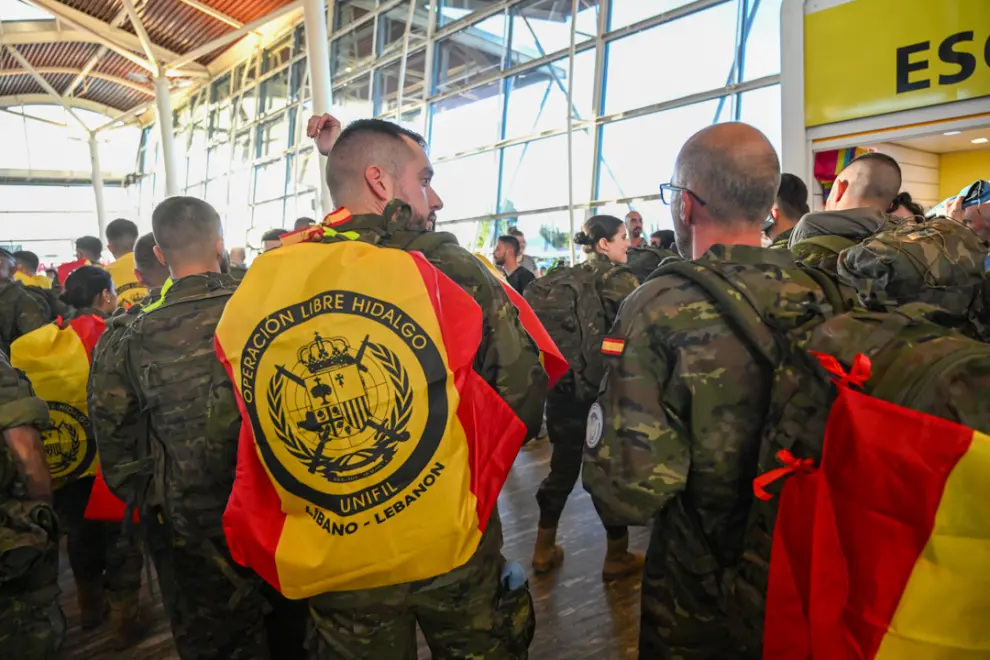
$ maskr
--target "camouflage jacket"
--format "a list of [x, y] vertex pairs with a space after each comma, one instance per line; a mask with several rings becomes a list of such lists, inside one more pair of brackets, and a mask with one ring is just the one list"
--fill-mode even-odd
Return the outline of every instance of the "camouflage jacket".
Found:
[[657, 267], [668, 259], [681, 257], [675, 252], [652, 246], [647, 245], [637, 248], [630, 248], [627, 253], [627, 261], [626, 265], [640, 283], [645, 282]]
[[[766, 363], [757, 359], [702, 289], [677, 275], [662, 274], [651, 279], [626, 299], [609, 336], [612, 350], [606, 358], [607, 371], [598, 402], [589, 417], [583, 474], [584, 484], [608, 524], [654, 524], [647, 563], [666, 577], [666, 584], [654, 588], [644, 577], [643, 598], [658, 600], [671, 617], [691, 619], [662, 632], [672, 647], [695, 650], [684, 657], [727, 657], [720, 655], [697, 655], [699, 644], [725, 644], [727, 584], [741, 555], [764, 422], [769, 403], [772, 373]], [[715, 246], [698, 260], [732, 265], [733, 277], [758, 294], [764, 306], [799, 307], [807, 300], [807, 287], [792, 284], [788, 273], [798, 268], [788, 251], [742, 246]]]
[[795, 227], [790, 237], [788, 246], [797, 261], [807, 266], [819, 267], [834, 275], [839, 252], [860, 242], [877, 232], [895, 226], [897, 219], [869, 208], [858, 208], [841, 211], [827, 211], [810, 213], [804, 216]]
[[[225, 418], [209, 414], [217, 389], [231, 386], [214, 352], [212, 334], [235, 283], [229, 276], [211, 272], [178, 279], [164, 296], [163, 304], [153, 311], [114, 316], [95, 353], [88, 391], [90, 417], [98, 443], [102, 470], [111, 491], [126, 502], [147, 497], [150, 505], [161, 505], [178, 534], [213, 537], [221, 535], [220, 520], [232, 486], [240, 421], [235, 413]], [[134, 481], [139, 476], [153, 477], [151, 483]]]
[[37, 301], [28, 294], [21, 283], [11, 280], [0, 283], [0, 350], [6, 355], [10, 355], [10, 347], [14, 340], [48, 323], [48, 319]]
[[605, 311], [606, 326], [611, 327], [614, 323], [618, 315], [619, 308], [624, 300], [639, 286], [639, 282], [635, 275], [627, 268], [613, 263], [606, 256], [596, 253], [589, 258], [586, 262], [578, 267], [588, 268], [596, 273], [596, 286]]
[[[49, 425], [49, 415], [47, 406], [44, 401], [36, 397], [30, 383], [22, 373], [12, 367], [5, 353], [0, 353], [0, 432], [20, 426], [33, 426], [37, 428], [43, 428]], [[0, 441], [0, 502], [6, 501], [12, 494], [16, 487], [18, 471], [6, 443]]]
[[[410, 215], [409, 207], [395, 200], [389, 204], [382, 215], [357, 215], [333, 229], [340, 233], [355, 232], [358, 240], [383, 247], [422, 251], [430, 263], [464, 289], [481, 307], [483, 314], [483, 334], [474, 365], [476, 370], [509, 405], [529, 430], [529, 437], [537, 437], [542, 425], [544, 400], [547, 389], [547, 376], [541, 365], [538, 348], [521, 324], [516, 310], [501, 285], [492, 273], [468, 251], [459, 246], [454, 235], [406, 228]], [[324, 242], [334, 242], [347, 239], [339, 236], [326, 238]]]
[[794, 227], [780, 233], [773, 241], [769, 247], [773, 249], [788, 249], [790, 238], [794, 231]]

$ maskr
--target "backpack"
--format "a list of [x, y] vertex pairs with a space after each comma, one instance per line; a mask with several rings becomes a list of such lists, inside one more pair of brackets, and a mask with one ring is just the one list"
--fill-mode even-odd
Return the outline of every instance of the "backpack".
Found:
[[652, 246], [644, 246], [640, 247], [632, 247], [628, 249], [626, 267], [630, 269], [641, 284], [668, 258], [679, 258], [679, 256], [673, 252]]
[[52, 290], [30, 285], [25, 285], [24, 290], [31, 298], [37, 302], [46, 318], [49, 322], [53, 322], [59, 317], [68, 317], [70, 310], [55, 294]]
[[141, 406], [140, 435], [132, 450], [100, 446], [101, 455], [110, 450], [120, 472], [131, 474], [129, 485], [122, 489], [128, 507], [142, 511], [148, 506], [161, 506], [175, 532], [187, 538], [222, 535], [220, 520], [229, 492], [217, 487], [217, 482], [233, 481], [233, 467], [236, 462], [236, 437], [230, 443], [202, 442], [208, 433], [208, 404], [213, 388], [227, 381], [226, 373], [215, 355], [213, 339], [215, 328], [234, 289], [218, 281], [210, 293], [202, 297], [169, 304], [139, 315], [130, 325], [119, 329], [127, 343], [126, 366]]
[[[957, 319], [977, 323], [983, 315], [983, 296], [986, 277], [985, 261], [990, 245], [967, 227], [944, 216], [930, 219], [909, 219], [894, 228], [877, 233], [842, 254], [837, 264], [837, 271], [841, 280], [857, 290], [862, 304], [871, 309], [882, 311], [909, 303], [920, 302], [940, 307]], [[972, 328], [970, 334], [984, 340], [990, 338], [983, 328]]]
[[560, 268], [533, 282], [527, 287], [524, 296], [571, 368], [576, 397], [580, 400], [590, 400], [596, 398], [604, 373], [604, 362], [600, 353], [602, 341], [608, 331], [605, 308], [598, 290], [597, 282], [600, 276], [590, 264], [582, 264], [572, 267]]
[[797, 262], [805, 266], [818, 268], [835, 274], [839, 254], [844, 250], [858, 244], [852, 239], [837, 235], [816, 235], [804, 239], [789, 248], [791, 252]]

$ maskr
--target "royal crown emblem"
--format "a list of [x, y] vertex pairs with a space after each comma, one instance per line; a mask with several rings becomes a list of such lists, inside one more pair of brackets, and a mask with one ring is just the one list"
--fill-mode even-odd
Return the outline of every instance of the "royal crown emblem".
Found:
[[412, 414], [412, 396], [408, 375], [398, 358], [387, 346], [373, 342], [366, 335], [355, 350], [346, 337], [325, 338], [316, 331], [312, 341], [298, 348], [296, 365], [276, 365], [268, 390], [269, 411], [276, 434], [291, 455], [301, 462], [310, 474], [317, 474], [332, 482], [347, 482], [365, 477], [384, 468], [396, 454], [398, 445], [410, 439], [406, 429]]

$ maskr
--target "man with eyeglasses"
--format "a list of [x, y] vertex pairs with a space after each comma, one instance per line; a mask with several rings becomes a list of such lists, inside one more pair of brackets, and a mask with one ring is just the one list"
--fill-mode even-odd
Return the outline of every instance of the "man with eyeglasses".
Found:
[[[724, 311], [697, 284], [671, 271], [656, 275], [627, 298], [602, 348], [608, 368], [599, 399], [589, 413], [583, 481], [607, 524], [645, 525], [654, 522], [643, 577], [639, 656], [643, 658], [759, 658], [759, 642], [751, 632], [763, 628], [761, 615], [745, 622], [745, 633], [733, 627], [738, 617], [729, 616], [730, 583], [739, 570], [756, 461], [773, 378], [772, 368], [752, 353]], [[759, 130], [739, 122], [710, 126], [690, 138], [678, 155], [671, 183], [661, 186], [662, 201], [671, 206], [677, 248], [684, 259], [727, 273], [744, 284], [762, 310], [793, 309], [809, 300], [790, 252], [761, 247], [762, 226], [773, 205], [780, 178], [779, 161], [772, 145]]]

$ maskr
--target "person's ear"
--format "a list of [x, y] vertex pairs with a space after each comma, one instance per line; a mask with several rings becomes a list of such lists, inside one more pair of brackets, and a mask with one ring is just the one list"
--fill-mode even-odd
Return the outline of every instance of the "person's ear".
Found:
[[834, 184], [835, 190], [835, 200], [837, 204], [843, 198], [847, 191], [849, 187], [849, 182], [841, 179], [837, 179]]
[[686, 193], [682, 193], [682, 201], [680, 209], [681, 213], [680, 222], [686, 227], [691, 227], [694, 223], [692, 217], [693, 207], [695, 202], [692, 196]]
[[161, 250], [156, 244], [153, 248], [154, 253], [156, 258], [162, 266], [168, 267], [168, 263]]
[[778, 206], [774, 205], [771, 209], [770, 213], [775, 223], [779, 221], [780, 214], [780, 210]]
[[392, 194], [390, 182], [387, 179], [385, 171], [380, 167], [376, 165], [369, 165], [365, 171], [365, 181], [374, 196], [378, 199], [388, 202], [395, 196]]

